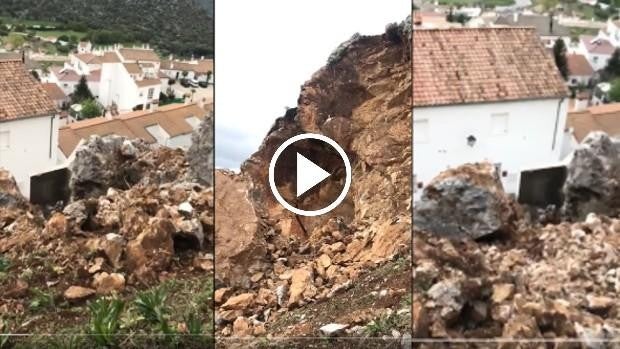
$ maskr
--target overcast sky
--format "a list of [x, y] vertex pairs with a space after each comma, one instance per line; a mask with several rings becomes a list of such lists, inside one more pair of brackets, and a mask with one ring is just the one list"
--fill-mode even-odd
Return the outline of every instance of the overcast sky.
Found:
[[255, 152], [276, 118], [283, 115], [286, 107], [294, 107], [302, 84], [316, 71], [324, 65], [331, 52], [342, 42], [348, 39], [356, 32], [367, 35], [383, 33], [386, 24], [403, 21], [411, 10], [411, 0], [227, 0], [215, 2], [215, 113], [216, 167], [238, 169], [241, 163]]

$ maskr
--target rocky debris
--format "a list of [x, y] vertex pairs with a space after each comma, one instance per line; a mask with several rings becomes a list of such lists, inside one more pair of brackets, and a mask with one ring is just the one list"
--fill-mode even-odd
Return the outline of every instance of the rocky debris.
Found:
[[130, 140], [122, 136], [111, 135], [103, 137], [93, 135], [76, 150], [75, 158], [69, 167], [71, 177], [69, 185], [73, 200], [98, 197], [106, 194], [108, 188], [128, 189], [139, 182], [157, 184], [183, 180], [187, 174], [187, 164], [182, 150], [168, 148], [154, 144], [150, 144], [138, 139]]
[[97, 292], [93, 289], [79, 286], [71, 286], [64, 292], [64, 296], [66, 299], [71, 301], [82, 300], [91, 296], [95, 294]]
[[[187, 175], [188, 163], [183, 150], [151, 145], [114, 136], [89, 138], [79, 149], [75, 161], [70, 167], [73, 172], [71, 187], [73, 194], [72, 201], [64, 207], [55, 208], [48, 217], [19, 197], [0, 205], [0, 251], [3, 262], [7, 260], [11, 271], [0, 284], [0, 294], [12, 297], [0, 297], [0, 312], [14, 313], [28, 305], [31, 290], [44, 290], [52, 294], [62, 294], [66, 300], [77, 301], [96, 296], [139, 290], [172, 277], [179, 278], [200, 276], [208, 278], [213, 269], [213, 250], [214, 214], [213, 188], [191, 181]], [[4, 172], [0, 172], [0, 199], [17, 195], [13, 180]]]
[[22, 195], [13, 176], [6, 170], [0, 167], [0, 206], [25, 206], [27, 201]]
[[213, 160], [214, 148], [213, 143], [214, 139], [213, 130], [213, 118], [211, 113], [209, 117], [205, 117], [201, 123], [199, 129], [192, 134], [192, 144], [188, 150], [187, 155], [188, 161], [190, 168], [190, 177], [200, 183], [206, 186], [213, 186]]
[[602, 332], [613, 333], [620, 330], [620, 310], [616, 301], [620, 286], [620, 219], [590, 213], [585, 220], [573, 223], [549, 224], [543, 227], [520, 224], [512, 236], [493, 242], [479, 242], [469, 239], [457, 241], [415, 229], [413, 242], [414, 292], [413, 299], [414, 337], [451, 338], [544, 338], [598, 338]]
[[414, 223], [419, 229], [455, 239], [464, 238], [478, 238], [498, 232], [511, 232], [516, 219], [516, 214], [513, 208], [513, 204], [504, 191], [495, 167], [490, 163], [464, 164], [456, 168], [446, 170], [433, 179], [424, 189], [420, 201], [414, 205]]
[[[342, 45], [326, 67], [319, 70], [302, 87], [297, 105], [276, 120], [258, 150], [242, 164], [240, 174], [216, 170], [216, 258], [218, 265], [216, 272], [219, 306], [216, 312], [218, 334], [225, 336], [247, 333], [242, 319], [235, 325], [237, 318], [252, 319], [253, 335], [272, 331], [271, 324], [293, 311], [302, 311], [307, 307], [348, 292], [359, 278], [386, 263], [409, 253], [411, 238], [411, 194], [411, 73], [408, 46], [403, 42], [395, 42], [384, 36], [358, 36]], [[318, 217], [296, 216], [282, 207], [274, 198], [268, 185], [269, 163], [275, 150], [290, 137], [308, 132], [322, 134], [332, 138], [346, 151], [351, 161], [353, 181], [347, 197], [335, 210]], [[337, 181], [343, 179], [345, 173], [337, 172], [317, 190], [300, 199], [307, 203], [316, 202], [341, 189]], [[234, 310], [224, 305], [236, 296], [249, 293], [256, 295], [248, 308]], [[295, 178], [292, 173], [281, 173], [276, 181], [284, 193], [293, 192]], [[335, 318], [312, 325], [306, 323], [302, 335], [316, 336], [323, 323], [336, 322]], [[309, 142], [295, 145], [310, 153], [325, 151], [316, 144]], [[341, 164], [330, 159], [323, 165], [336, 168]]]
[[620, 141], [612, 139], [604, 133], [597, 131], [589, 134], [575, 151], [567, 167], [567, 177], [564, 187], [564, 205], [563, 210], [566, 216], [583, 220], [588, 213], [594, 212], [610, 216], [620, 216], [620, 176]]
[[322, 334], [328, 336], [333, 336], [337, 335], [341, 333], [347, 328], [348, 328], [348, 325], [344, 324], [331, 323], [323, 326], [319, 329]]

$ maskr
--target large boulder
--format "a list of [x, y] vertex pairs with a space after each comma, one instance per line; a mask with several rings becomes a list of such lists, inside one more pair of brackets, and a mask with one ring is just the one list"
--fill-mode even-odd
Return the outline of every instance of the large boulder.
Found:
[[575, 150], [572, 158], [567, 167], [567, 177], [564, 187], [564, 213], [568, 216], [579, 220], [585, 218], [588, 213], [593, 212], [613, 216], [620, 214], [620, 142], [612, 140], [609, 136], [602, 132], [591, 132], [583, 141], [579, 148]]
[[456, 239], [465, 238], [479, 238], [500, 231], [509, 232], [515, 220], [515, 213], [510, 199], [505, 193], [494, 165], [486, 163], [466, 164], [443, 172], [433, 179], [424, 190], [420, 201], [414, 204], [414, 225], [418, 228], [438, 235]]
[[213, 132], [213, 121], [212, 117], [206, 117], [202, 122], [199, 129], [192, 134], [192, 144], [188, 150], [187, 154], [187, 158], [190, 168], [190, 176], [201, 184], [208, 186], [212, 186], [213, 182], [213, 143], [214, 139]]
[[11, 173], [4, 169], [0, 167], [0, 207], [7, 207], [22, 206], [26, 203], [26, 199], [22, 195], [19, 190], [15, 180]]

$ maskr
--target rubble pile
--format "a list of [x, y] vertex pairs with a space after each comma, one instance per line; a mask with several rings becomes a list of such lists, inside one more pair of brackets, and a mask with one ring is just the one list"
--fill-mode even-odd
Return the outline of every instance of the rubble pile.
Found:
[[459, 242], [420, 231], [414, 231], [414, 289], [413, 306], [414, 336], [439, 338], [460, 337], [491, 338], [495, 337], [516, 338], [579, 338], [587, 342], [592, 339], [603, 339], [612, 334], [620, 335], [620, 310], [617, 298], [620, 285], [620, 219], [590, 214], [585, 221], [552, 225], [541, 228], [522, 226], [515, 234], [514, 239], [501, 244], [479, 243], [469, 240]]
[[71, 181], [72, 201], [46, 218], [16, 192], [4, 172], [0, 172], [0, 198], [9, 204], [0, 205], [0, 256], [9, 263], [8, 273], [0, 286], [0, 308], [2, 313], [13, 314], [23, 312], [24, 301], [38, 289], [43, 287], [71, 302], [79, 301], [93, 296], [122, 292], [129, 286], [133, 288], [152, 285], [179, 274], [205, 274], [213, 271], [213, 247], [214, 215], [213, 189], [190, 180], [188, 158], [183, 150], [173, 149], [116, 136], [94, 137], [88, 139], [78, 150], [70, 169], [73, 175]]
[[475, 239], [498, 232], [510, 232], [516, 219], [516, 215], [513, 204], [504, 191], [495, 167], [492, 163], [486, 163], [466, 164], [443, 172], [436, 177], [425, 187], [420, 201], [414, 205], [414, 217], [415, 225], [420, 229], [451, 238], [463, 238], [467, 237]]
[[[216, 274], [216, 331], [223, 336], [264, 336], [273, 332], [272, 324], [290, 311], [328, 300], [352, 288], [361, 275], [401, 256], [408, 256], [411, 232], [410, 204], [411, 194], [410, 179], [411, 173], [410, 60], [405, 41], [396, 43], [385, 36], [357, 36], [344, 47], [340, 53], [303, 85], [297, 107], [288, 110], [285, 115], [277, 120], [258, 150], [242, 165], [240, 174], [216, 170], [216, 256], [218, 263]], [[269, 162], [276, 149], [286, 140], [295, 135], [308, 132], [323, 134], [335, 140], [348, 154], [353, 170], [352, 186], [344, 202], [327, 214], [315, 217], [295, 216], [276, 202], [267, 183]], [[316, 336], [324, 324], [304, 325], [291, 334]], [[325, 183], [323, 189], [307, 200], [321, 200], [321, 193], [330, 191], [330, 183]], [[384, 292], [405, 294], [409, 286], [403, 283], [400, 288]], [[286, 179], [280, 189], [286, 193], [295, 183]], [[338, 314], [331, 314], [334, 322]]]

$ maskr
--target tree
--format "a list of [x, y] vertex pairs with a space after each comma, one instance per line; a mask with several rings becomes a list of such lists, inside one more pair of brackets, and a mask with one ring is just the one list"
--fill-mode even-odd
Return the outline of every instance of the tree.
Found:
[[606, 79], [609, 80], [613, 79], [619, 76], [620, 76], [620, 49], [616, 49], [613, 53], [607, 64], [607, 65], [604, 69], [604, 74]]
[[82, 118], [83, 119], [87, 119], [99, 116], [103, 115], [102, 114], [102, 110], [94, 99], [85, 99], [81, 104], [82, 108], [80, 113]]
[[41, 80], [37, 71], [36, 70], [32, 70], [31, 73], [34, 78], [39, 81]]
[[555, 63], [565, 81], [568, 79], [569, 73], [568, 65], [566, 55], [566, 47], [562, 38], [558, 38], [555, 43], [553, 47], [553, 51]]
[[186, 78], [188, 75], [189, 74], [188, 71], [183, 71], [182, 74], [183, 78]]
[[78, 84], [75, 87], [75, 89], [72, 95], [72, 103], [80, 103], [85, 100], [93, 99], [93, 95], [88, 87], [87, 81], [85, 76], [83, 75], [80, 79]]
[[207, 85], [208, 85], [211, 79], [213, 73], [211, 72], [213, 71], [208, 70], [210, 71], [207, 71], [206, 75], [206, 79]]

